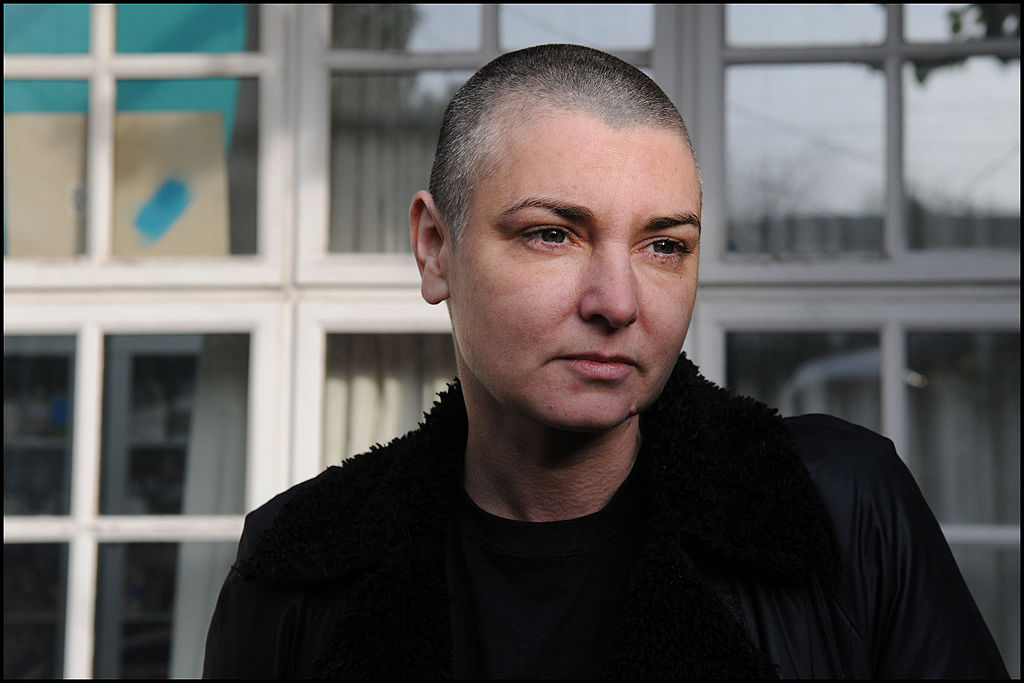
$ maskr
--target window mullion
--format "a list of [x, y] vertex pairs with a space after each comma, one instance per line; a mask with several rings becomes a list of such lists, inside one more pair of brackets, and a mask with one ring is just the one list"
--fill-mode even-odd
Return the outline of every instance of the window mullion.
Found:
[[97, 543], [93, 528], [98, 509], [103, 357], [103, 337], [98, 325], [86, 324], [79, 333], [76, 346], [75, 367], [71, 510], [75, 533], [70, 544], [68, 558], [68, 574], [69, 578], [65, 621], [64, 678], [88, 678], [92, 676], [97, 566]]
[[688, 123], [698, 157], [703, 186], [702, 211], [702, 260], [711, 264], [712, 271], [723, 262], [726, 252], [727, 219], [725, 113], [725, 90], [726, 66], [723, 57], [723, 47], [725, 39], [725, 18], [724, 7], [720, 5], [694, 5], [684, 19], [696, 23], [693, 33], [700, 54], [688, 56], [697, 62], [697, 77], [689, 80], [693, 88], [692, 92], [682, 92], [681, 98], [694, 100], [694, 121]]
[[113, 196], [113, 146], [116, 85], [111, 63], [114, 51], [116, 14], [115, 6], [110, 4], [93, 4], [91, 10], [91, 49], [94, 61], [94, 71], [91, 78], [87, 119], [87, 191], [86, 252], [90, 263], [99, 264], [108, 261], [111, 253], [112, 202]]
[[487, 3], [482, 5], [481, 12], [481, 41], [480, 48], [488, 61], [500, 54], [500, 9], [498, 4], [494, 3]]
[[884, 252], [889, 259], [899, 260], [907, 256], [905, 193], [903, 180], [904, 146], [902, 71], [903, 14], [901, 5], [888, 5], [887, 10], [887, 49], [884, 63], [885, 85], [885, 147], [886, 151], [885, 174], [886, 200], [887, 204], [884, 237]]
[[904, 325], [895, 320], [889, 320], [882, 329], [880, 343], [881, 356], [880, 371], [881, 426], [882, 432], [892, 440], [898, 453], [906, 462], [909, 455], [907, 438], [908, 422], [908, 410], [906, 390], [907, 361]]

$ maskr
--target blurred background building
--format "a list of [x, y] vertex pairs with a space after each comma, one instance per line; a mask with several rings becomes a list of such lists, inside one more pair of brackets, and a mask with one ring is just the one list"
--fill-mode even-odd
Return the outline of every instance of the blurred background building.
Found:
[[610, 51], [646, 70], [677, 103], [693, 134], [705, 184], [700, 295], [686, 350], [709, 378], [778, 406], [785, 415], [824, 410], [863, 424], [892, 437], [937, 515], [1013, 675], [1020, 677], [1020, 5], [478, 5], [4, 4], [4, 677], [192, 677], [200, 674], [206, 627], [247, 511], [294, 483], [412, 427], [455, 371], [446, 311], [423, 303], [408, 243], [407, 211], [413, 192], [425, 187], [442, 110], [450, 94], [472, 71], [503, 51], [546, 42], [579, 42]]

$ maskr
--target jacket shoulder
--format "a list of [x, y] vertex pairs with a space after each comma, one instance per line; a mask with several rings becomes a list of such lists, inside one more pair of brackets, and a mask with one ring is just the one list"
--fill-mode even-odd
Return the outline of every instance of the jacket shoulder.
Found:
[[861, 426], [827, 415], [807, 415], [786, 419], [799, 456], [803, 460], [834, 524], [841, 558], [840, 578], [829, 589], [862, 640], [870, 645], [874, 677], [917, 678], [975, 677], [984, 678], [1006, 678], [1006, 671], [993, 640], [952, 555], [939, 524], [907, 466], [899, 456], [891, 440]]
[[387, 448], [374, 450], [352, 457], [339, 466], [330, 466], [316, 476], [299, 483], [280, 493], [247, 514], [238, 548], [235, 569], [248, 578], [256, 578], [257, 568], [268, 566], [266, 555], [270, 553], [281, 559], [299, 556], [310, 551], [312, 545], [325, 542], [324, 532], [341, 521], [358, 515], [359, 508], [372, 498], [372, 490], [379, 485], [388, 469], [393, 465], [395, 454]]

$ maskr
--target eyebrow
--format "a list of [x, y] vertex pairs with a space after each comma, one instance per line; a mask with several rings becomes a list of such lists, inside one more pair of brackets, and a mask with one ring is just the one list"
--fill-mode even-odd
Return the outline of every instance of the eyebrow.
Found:
[[[506, 218], [525, 208], [539, 208], [550, 212], [561, 217], [566, 220], [579, 223], [595, 223], [595, 218], [593, 212], [585, 206], [544, 198], [527, 198], [518, 202], [500, 214], [500, 218]], [[679, 213], [648, 220], [644, 227], [645, 231], [655, 231], [682, 225], [694, 225], [700, 232], [701, 228], [700, 220], [693, 212], [684, 211]]]

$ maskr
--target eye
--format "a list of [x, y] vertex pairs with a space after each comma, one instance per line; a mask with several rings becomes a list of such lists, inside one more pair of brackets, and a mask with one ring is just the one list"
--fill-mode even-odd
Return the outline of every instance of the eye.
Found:
[[655, 254], [670, 256], [688, 252], [685, 245], [679, 241], [668, 239], [661, 239], [653, 242], [648, 245]]
[[534, 232], [533, 235], [540, 238], [542, 242], [557, 244], [565, 243], [566, 237], [566, 233], [564, 230], [556, 228], [544, 228]]

